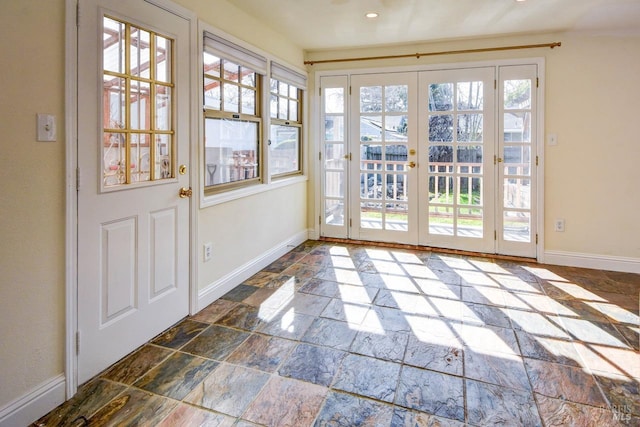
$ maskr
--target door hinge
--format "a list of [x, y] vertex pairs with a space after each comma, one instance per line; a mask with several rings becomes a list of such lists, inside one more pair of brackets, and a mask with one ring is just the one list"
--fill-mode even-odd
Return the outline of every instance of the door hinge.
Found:
[[352, 227], [352, 219], [349, 219], [349, 227]]
[[497, 89], [497, 80], [494, 79], [494, 89]]
[[79, 27], [80, 22], [80, 1], [77, 1], [76, 6], [76, 27]]
[[319, 87], [319, 96], [322, 96], [322, 89], [323, 88]]
[[494, 240], [497, 240], [497, 230], [494, 230]]
[[319, 161], [323, 160], [322, 159], [322, 152], [319, 152]]
[[353, 94], [352, 93], [352, 88], [353, 87], [349, 86], [349, 95]]
[[77, 331], [75, 337], [75, 347], [76, 355], [78, 355], [80, 351], [80, 335], [79, 331]]
[[78, 166], [76, 169], [76, 191], [79, 191], [80, 187], [80, 169]]
[[536, 88], [540, 87], [539, 86], [539, 79], [540, 78], [536, 77]]
[[322, 220], [320, 214], [319, 217], [319, 225], [322, 225]]
[[536, 232], [535, 238], [535, 242], [537, 245], [539, 240], [538, 239], [538, 235]]
[[348, 155], [348, 160], [351, 161], [352, 159], [352, 155], [351, 151]]
[[540, 165], [539, 164], [539, 158], [536, 154], [536, 166]]

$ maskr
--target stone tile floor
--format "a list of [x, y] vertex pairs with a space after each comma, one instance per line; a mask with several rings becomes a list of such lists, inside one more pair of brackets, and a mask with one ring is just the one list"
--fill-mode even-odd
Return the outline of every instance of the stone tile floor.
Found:
[[488, 426], [591, 426], [640, 425], [639, 291], [640, 275], [449, 255], [436, 252], [311, 241], [302, 244], [194, 316], [185, 319], [81, 387], [76, 396], [36, 422], [36, 426], [129, 425], [176, 426]]

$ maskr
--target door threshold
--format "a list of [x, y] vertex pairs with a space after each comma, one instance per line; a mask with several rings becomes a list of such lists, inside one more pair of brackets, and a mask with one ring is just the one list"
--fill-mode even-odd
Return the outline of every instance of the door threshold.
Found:
[[379, 247], [384, 247], [398, 249], [403, 249], [427, 251], [446, 254], [473, 257], [478, 257], [517, 262], [522, 262], [538, 264], [537, 258], [532, 258], [497, 254], [477, 252], [460, 250], [418, 245], [398, 243], [372, 241], [340, 238], [324, 237], [320, 237], [318, 241], [337, 243], [374, 246]]

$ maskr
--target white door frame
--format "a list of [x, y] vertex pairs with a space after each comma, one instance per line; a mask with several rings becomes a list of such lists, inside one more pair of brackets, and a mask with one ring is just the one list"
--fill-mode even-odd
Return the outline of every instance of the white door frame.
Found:
[[[78, 249], [78, 218], [77, 179], [78, 162], [77, 141], [78, 137], [77, 126], [78, 98], [77, 93], [78, 53], [77, 38], [78, 34], [77, 19], [77, 0], [65, 0], [65, 154], [66, 158], [65, 171], [65, 330], [65, 367], [66, 399], [70, 398], [76, 393], [78, 386], [76, 340], [78, 325], [78, 302], [77, 298], [78, 286], [78, 267], [77, 263]], [[190, 54], [189, 73], [191, 104], [189, 130], [191, 136], [190, 145], [190, 180], [194, 194], [200, 194], [198, 158], [198, 138], [197, 103], [198, 99], [197, 76], [198, 53], [192, 50]], [[193, 256], [197, 252], [194, 246], [197, 241], [197, 197], [190, 197], [189, 202], [190, 241], [189, 272], [189, 312], [193, 314], [197, 307], [197, 257]], [[197, 16], [189, 10], [175, 4], [170, 0], [143, 0], [149, 3], [189, 21], [189, 44], [193, 50], [198, 48]]]
[[[344, 75], [348, 76], [349, 84], [351, 76], [356, 74], [443, 70], [451, 69], [506, 66], [511, 65], [537, 65], [539, 78], [537, 92], [538, 99], [536, 112], [537, 118], [537, 131], [536, 152], [539, 162], [537, 169], [537, 188], [535, 196], [537, 200], [537, 207], [536, 218], [531, 220], [537, 224], [538, 242], [536, 249], [536, 258], [538, 262], [544, 263], [544, 249], [545, 245], [544, 226], [545, 207], [544, 202], [544, 177], [545, 109], [545, 57], [532, 57], [530, 58], [507, 59], [487, 61], [451, 63], [368, 68], [360, 69], [340, 69], [328, 71], [318, 71], [314, 73], [315, 88], [321, 87], [321, 77], [329, 76]], [[319, 161], [315, 173], [314, 198], [315, 202], [313, 219], [324, 215], [322, 204], [322, 198], [320, 181], [322, 176], [322, 165]], [[320, 152], [322, 148], [320, 142], [324, 128], [321, 123], [315, 128], [316, 134], [312, 153]], [[315, 113], [315, 120], [319, 120], [321, 107], [321, 98], [316, 92], [313, 103]], [[312, 220], [314, 236], [320, 236], [321, 224]]]

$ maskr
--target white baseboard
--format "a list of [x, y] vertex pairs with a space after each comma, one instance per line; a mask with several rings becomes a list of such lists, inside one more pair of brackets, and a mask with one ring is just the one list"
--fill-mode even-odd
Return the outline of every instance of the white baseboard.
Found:
[[61, 374], [42, 383], [29, 392], [0, 409], [0, 427], [16, 427], [27, 426], [36, 421], [65, 401], [65, 376]]
[[217, 280], [199, 292], [198, 296], [197, 311], [201, 310], [264, 268], [308, 239], [309, 234], [309, 230], [303, 230], [264, 253]]
[[545, 251], [544, 256], [544, 263], [548, 264], [597, 269], [633, 273], [640, 273], [640, 259], [634, 258], [589, 254], [557, 251]]

